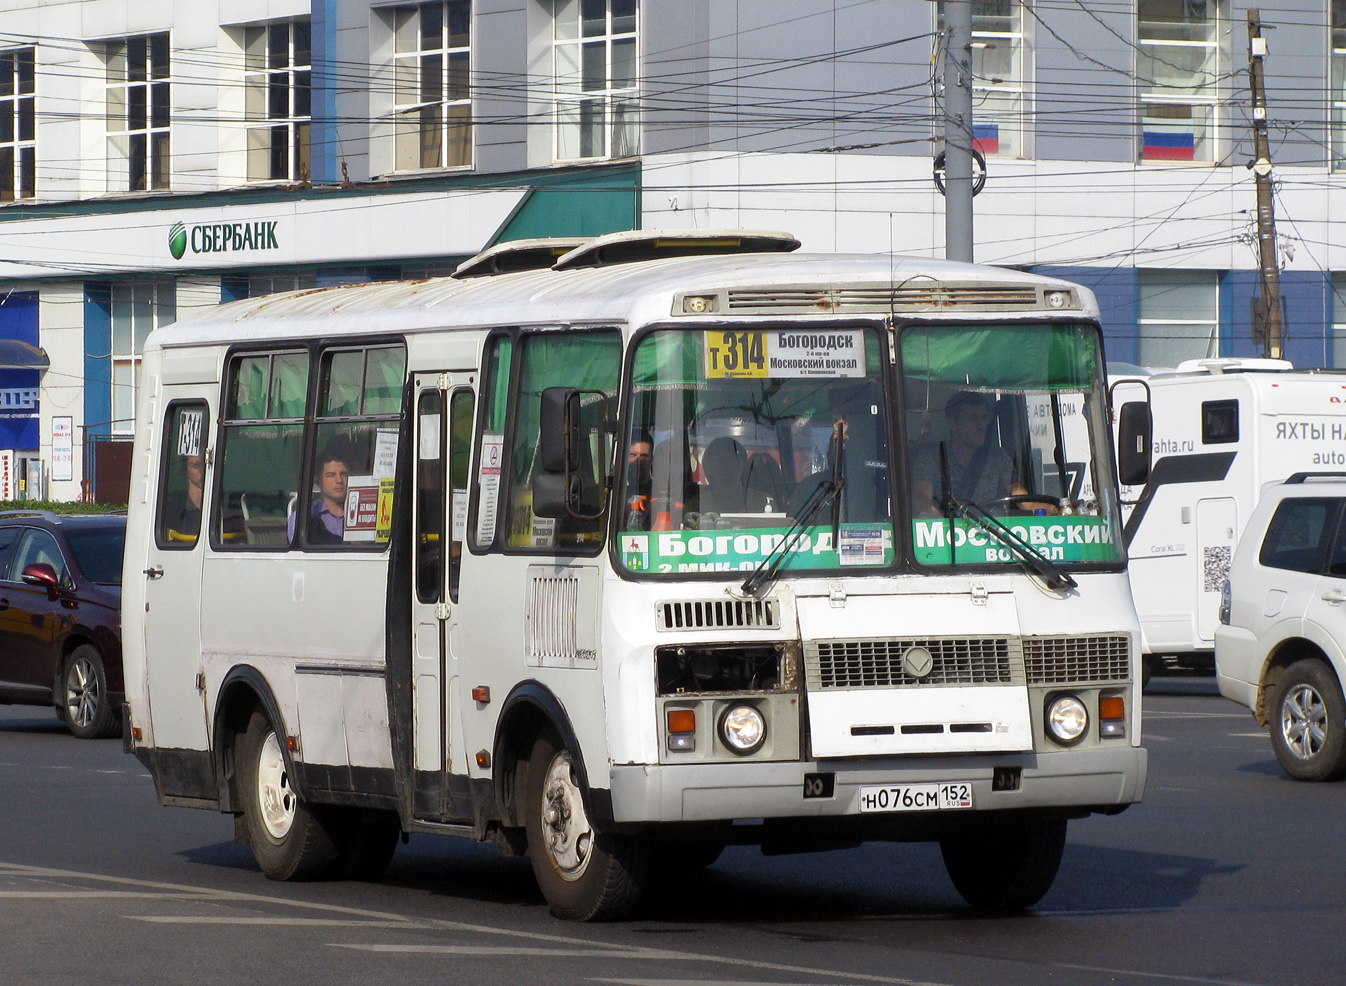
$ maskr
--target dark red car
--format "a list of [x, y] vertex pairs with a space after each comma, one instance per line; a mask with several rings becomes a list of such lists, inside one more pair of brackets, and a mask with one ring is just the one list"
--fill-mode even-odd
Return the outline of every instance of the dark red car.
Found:
[[42, 511], [7, 511], [0, 514], [0, 704], [50, 705], [78, 738], [111, 737], [119, 732], [123, 691], [120, 605], [126, 517], [111, 515], [57, 515]]

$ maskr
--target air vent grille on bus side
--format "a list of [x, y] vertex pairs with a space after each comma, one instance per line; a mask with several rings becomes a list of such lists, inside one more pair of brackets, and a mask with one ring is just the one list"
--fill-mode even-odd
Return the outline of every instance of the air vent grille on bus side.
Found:
[[1027, 309], [1043, 307], [1035, 287], [980, 285], [951, 285], [913, 284], [894, 289], [888, 287], [732, 289], [727, 292], [727, 310], [742, 314], [825, 313], [847, 314], [956, 308]]
[[1079, 637], [1025, 637], [1022, 641], [1027, 676], [1029, 684], [1054, 684], [1072, 682], [1116, 681], [1130, 679], [1130, 661], [1129, 638], [1123, 635], [1102, 635]]
[[912, 638], [902, 639], [808, 641], [805, 645], [806, 683], [811, 690], [949, 685], [1023, 684], [1024, 676], [1016, 638]]
[[525, 615], [525, 644], [528, 663], [532, 666], [546, 666], [559, 662], [573, 662], [578, 656], [577, 620], [580, 585], [578, 578], [569, 574], [553, 577], [532, 577], [528, 585]]
[[741, 628], [780, 629], [780, 606], [777, 599], [768, 598], [760, 600], [678, 600], [662, 601], [656, 604], [657, 629], [661, 631], [696, 629], [737, 629]]

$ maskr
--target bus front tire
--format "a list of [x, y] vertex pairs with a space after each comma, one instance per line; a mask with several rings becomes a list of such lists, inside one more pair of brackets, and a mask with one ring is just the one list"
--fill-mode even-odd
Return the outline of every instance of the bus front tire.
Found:
[[237, 747], [240, 784], [250, 843], [259, 867], [268, 878], [275, 880], [299, 880], [325, 876], [339, 856], [336, 819], [323, 812], [321, 806], [308, 807], [300, 801], [293, 787], [286, 760], [274, 727], [262, 712], [254, 711]]
[[1035, 818], [1006, 821], [989, 821], [940, 840], [941, 850], [948, 874], [960, 895], [975, 908], [1000, 911], [1021, 910], [1036, 904], [1049, 890], [1057, 873], [1066, 841], [1067, 823], [1065, 819]]
[[648, 844], [641, 838], [597, 831], [588, 819], [585, 794], [574, 769], [573, 753], [551, 735], [545, 734], [536, 739], [526, 768], [525, 807], [528, 851], [536, 881], [553, 914], [564, 919], [586, 921], [618, 920], [629, 915], [639, 901], [648, 868]]

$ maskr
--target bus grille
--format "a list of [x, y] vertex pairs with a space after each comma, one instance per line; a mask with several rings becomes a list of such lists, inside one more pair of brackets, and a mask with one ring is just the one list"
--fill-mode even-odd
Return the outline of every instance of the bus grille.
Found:
[[543, 666], [556, 661], [574, 662], [578, 655], [577, 621], [580, 580], [570, 573], [553, 577], [533, 577], [530, 581], [525, 613], [525, 644], [529, 666]]
[[778, 599], [768, 598], [759, 600], [681, 600], [663, 601], [656, 604], [657, 629], [661, 631], [696, 629], [736, 629], [740, 628], [775, 629], [780, 628], [780, 609]]
[[[809, 641], [805, 648], [806, 682], [810, 689], [839, 689], [947, 685], [1023, 684], [1024, 679], [1014, 640], [1006, 638], [913, 638], [907, 639]], [[925, 648], [933, 658], [929, 672], [919, 677], [912, 675], [903, 663], [907, 653], [914, 647]]]
[[1129, 638], [1124, 635], [1075, 637], [1024, 637], [1022, 644], [1027, 675], [1029, 684], [1054, 684], [1058, 683], [1126, 680], [1130, 678], [1130, 661]]
[[729, 311], [746, 314], [875, 313], [953, 308], [1024, 309], [1042, 307], [1037, 290], [1030, 286], [932, 284], [919, 281], [899, 287], [845, 287], [734, 289], [728, 291], [727, 306]]

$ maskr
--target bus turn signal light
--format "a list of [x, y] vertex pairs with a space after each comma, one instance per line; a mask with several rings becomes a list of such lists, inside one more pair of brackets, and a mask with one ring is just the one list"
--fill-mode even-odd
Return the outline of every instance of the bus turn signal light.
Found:
[[1100, 735], [1104, 737], [1120, 737], [1125, 735], [1125, 702], [1123, 696], [1105, 696], [1099, 698]]
[[696, 748], [696, 717], [694, 709], [668, 709], [667, 714], [667, 724], [668, 730], [667, 747], [670, 752], [693, 752]]

